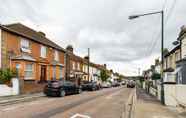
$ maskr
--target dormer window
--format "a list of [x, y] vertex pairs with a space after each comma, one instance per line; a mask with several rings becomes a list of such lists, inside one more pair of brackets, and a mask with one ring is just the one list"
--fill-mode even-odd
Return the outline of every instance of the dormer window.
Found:
[[24, 52], [30, 53], [31, 52], [29, 42], [27, 39], [22, 38], [21, 41], [21, 51]]
[[57, 50], [55, 50], [55, 53], [54, 60], [59, 61], [59, 54]]
[[47, 53], [46, 48], [45, 46], [41, 45], [40, 54], [40, 55], [42, 58], [46, 58]]

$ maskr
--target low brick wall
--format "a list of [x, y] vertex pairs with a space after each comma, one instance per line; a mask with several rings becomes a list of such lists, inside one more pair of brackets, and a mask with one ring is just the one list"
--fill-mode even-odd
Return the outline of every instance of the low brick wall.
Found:
[[27, 94], [41, 92], [43, 91], [44, 87], [47, 83], [37, 83], [34, 81], [23, 81], [21, 89], [21, 94]]

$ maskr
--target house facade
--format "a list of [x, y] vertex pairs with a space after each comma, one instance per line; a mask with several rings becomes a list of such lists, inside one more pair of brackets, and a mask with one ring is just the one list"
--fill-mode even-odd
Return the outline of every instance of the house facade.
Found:
[[86, 59], [80, 57], [74, 54], [73, 49], [73, 48], [70, 44], [68, 47], [67, 45], [66, 51], [67, 49], [66, 60], [66, 79], [75, 83], [78, 85], [80, 85], [82, 83], [82, 79], [86, 77], [83, 76], [87, 75], [87, 68], [85, 68], [86, 63], [89, 63], [86, 60]]
[[39, 32], [32, 29], [19, 23], [14, 24], [6, 25], [1, 25], [0, 28], [0, 42], [1, 46], [0, 51], [0, 64], [1, 68], [9, 68], [17, 70], [21, 85], [22, 89], [22, 93], [38, 91], [37, 88], [42, 88], [44, 84], [47, 80], [58, 79], [64, 79], [65, 77], [65, 65], [64, 61], [65, 57], [65, 50], [47, 38], [43, 32]]
[[66, 60], [66, 79], [75, 83], [78, 85], [82, 84], [84, 82], [88, 82], [93, 81], [99, 83], [100, 83], [101, 79], [100, 78], [101, 68], [102, 70], [103, 66], [96, 64], [92, 62], [89, 62], [88, 58], [87, 56], [83, 58], [74, 54], [73, 49], [73, 48], [70, 44], [68, 47], [67, 45], [66, 51], [67, 49]]
[[181, 46], [180, 50], [181, 48], [181, 58], [178, 62], [177, 60], [176, 67], [178, 72], [176, 74], [176, 82], [179, 84], [186, 84], [186, 26], [182, 26], [181, 29], [178, 39], [180, 47]]
[[178, 70], [176, 66], [177, 62], [181, 60], [181, 47], [182, 46], [178, 45], [175, 47], [166, 54], [165, 53], [164, 60], [164, 82], [169, 82], [167, 83], [171, 82], [176, 83], [176, 74]]

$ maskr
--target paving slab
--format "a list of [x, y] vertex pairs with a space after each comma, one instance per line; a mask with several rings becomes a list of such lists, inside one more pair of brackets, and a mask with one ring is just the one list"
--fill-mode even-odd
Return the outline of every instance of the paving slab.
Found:
[[137, 91], [137, 99], [135, 115], [136, 118], [186, 118], [186, 116], [183, 115], [178, 112], [174, 109], [169, 109], [171, 108], [161, 104], [160, 101], [155, 98], [155, 97], [148, 94], [142, 89], [138, 88]]

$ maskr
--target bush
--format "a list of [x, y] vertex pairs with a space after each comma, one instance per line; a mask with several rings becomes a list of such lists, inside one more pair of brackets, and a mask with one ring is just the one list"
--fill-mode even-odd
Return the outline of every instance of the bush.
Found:
[[15, 77], [17, 73], [15, 73], [17, 72], [8, 68], [6, 69], [0, 69], [0, 84], [4, 84], [4, 83], [9, 81], [13, 78], [11, 77]]

